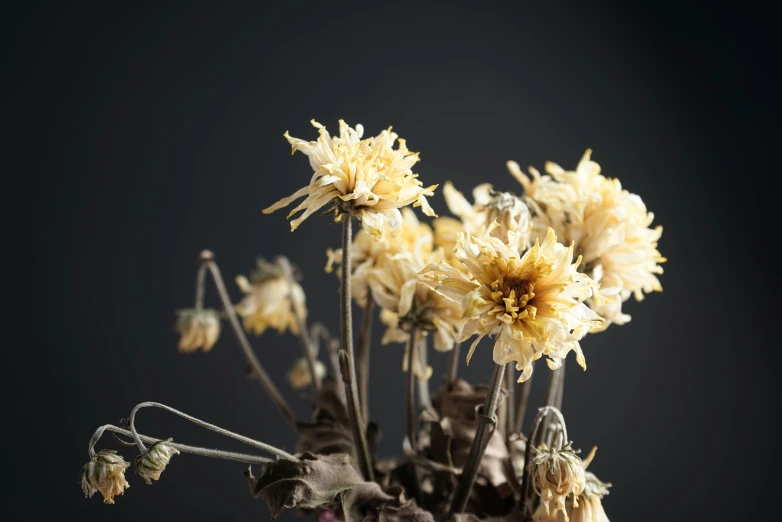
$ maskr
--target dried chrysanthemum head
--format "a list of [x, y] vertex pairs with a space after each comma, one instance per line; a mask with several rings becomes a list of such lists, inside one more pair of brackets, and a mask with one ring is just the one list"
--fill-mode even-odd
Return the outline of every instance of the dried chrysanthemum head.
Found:
[[91, 498], [96, 491], [101, 493], [106, 504], [114, 504], [114, 496], [123, 494], [129, 485], [125, 478], [124, 472], [130, 464], [113, 450], [101, 450], [82, 468], [80, 477], [81, 485], [86, 497]]
[[[403, 208], [401, 212], [402, 216], [402, 223], [400, 231], [396, 235], [391, 234], [388, 225], [385, 225], [388, 233], [379, 241], [372, 238], [368, 232], [361, 230], [356, 234], [350, 249], [352, 270], [351, 283], [351, 290], [353, 298], [363, 307], [369, 294], [369, 276], [371, 272], [386, 256], [406, 252], [413, 252], [418, 256], [427, 256], [431, 254], [433, 246], [433, 237], [431, 228], [426, 224], [420, 222], [413, 211], [409, 208]], [[332, 273], [334, 264], [342, 264], [342, 249], [327, 250], [328, 262], [325, 270]], [[337, 274], [341, 276], [341, 272], [337, 270]]]
[[331, 136], [323, 126], [312, 119], [311, 124], [320, 130], [317, 141], [309, 142], [291, 137], [286, 131], [285, 136], [295, 151], [300, 150], [309, 157], [311, 167], [315, 173], [310, 183], [289, 197], [283, 199], [263, 211], [269, 213], [286, 206], [305, 195], [305, 200], [289, 214], [289, 218], [298, 212], [304, 212], [291, 222], [291, 229], [295, 230], [301, 222], [327, 204], [334, 204], [335, 217], [339, 220], [346, 213], [361, 219], [362, 226], [373, 238], [380, 240], [384, 238], [387, 224], [393, 233], [398, 232], [402, 221], [399, 209], [408, 205], [421, 206], [424, 213], [430, 216], [435, 216], [425, 197], [432, 196], [437, 184], [425, 188], [411, 169], [419, 159], [417, 153], [409, 152], [403, 139], [398, 139], [398, 148], [393, 149], [398, 136], [389, 129], [374, 137], [363, 139], [363, 127], [358, 124], [354, 130], [340, 119], [340, 136]]
[[307, 313], [304, 290], [296, 281], [289, 282], [282, 267], [278, 264], [259, 259], [257, 263], [258, 267], [251, 275], [250, 280], [243, 276], [238, 276], [235, 281], [245, 296], [236, 307], [236, 311], [244, 320], [244, 326], [247, 331], [259, 335], [263, 334], [267, 328], [275, 328], [280, 334], [288, 330], [295, 334], [300, 333], [293, 306], [302, 319], [306, 317]]
[[[584, 471], [585, 485], [581, 494], [576, 497], [570, 496], [566, 499], [566, 506], [564, 511], [553, 513], [547, 512], [545, 505], [541, 505], [533, 516], [534, 522], [610, 522], [602, 505], [602, 498], [606, 495], [611, 484], [602, 482], [592, 472]], [[589, 458], [585, 459], [583, 465], [585, 470], [594, 453], [594, 449]]]
[[[522, 251], [528, 248], [530, 235], [532, 228], [530, 211], [520, 198], [507, 192], [494, 192], [490, 184], [483, 184], [476, 186], [473, 190], [474, 204], [470, 204], [461, 192], [457, 191], [449, 181], [443, 186], [443, 192], [446, 202], [450, 211], [461, 219], [465, 231], [476, 236], [483, 236], [491, 226], [490, 236], [499, 238], [504, 244], [509, 242], [509, 232], [514, 232], [513, 240], [518, 242], [518, 249]], [[492, 227], [495, 221], [499, 226]]]
[[541, 237], [552, 227], [562, 243], [574, 245], [574, 251], [583, 257], [584, 265], [581, 269], [598, 283], [599, 287], [587, 301], [587, 305], [607, 320], [594, 327], [593, 331], [601, 331], [611, 324], [623, 324], [630, 320], [630, 316], [622, 312], [622, 303], [632, 295], [640, 302], [646, 293], [663, 290], [656, 275], [664, 272], [660, 264], [666, 261], [657, 249], [657, 243], [662, 233], [662, 227], [649, 228], [655, 216], [647, 210], [640, 197], [623, 189], [618, 180], [604, 177], [598, 164], [591, 160], [591, 150], [587, 150], [575, 171], [566, 171], [550, 161], [546, 165], [547, 176], [530, 167], [531, 179], [526, 176], [513, 161], [508, 163], [509, 171], [523, 184], [525, 199], [533, 214], [533, 237]]
[[488, 235], [481, 238], [461, 233], [454, 256], [466, 271], [458, 270], [446, 262], [433, 263], [422, 272], [434, 289], [462, 305], [463, 318], [467, 320], [462, 333], [463, 341], [474, 335], [479, 335], [470, 348], [467, 359], [468, 363], [479, 341], [486, 335], [495, 335], [493, 358], [498, 365], [514, 361], [522, 372], [518, 382], [528, 379], [532, 372], [534, 361], [546, 354], [549, 368], [556, 369], [570, 350], [574, 351], [581, 366], [586, 367], [579, 341], [589, 329], [602, 319], [582, 302], [590, 296], [595, 284], [588, 276], [576, 270], [580, 260], [572, 262], [573, 251], [557, 242], [555, 234], [551, 230], [542, 244], [537, 243], [521, 257], [510, 231], [511, 239], [509, 244]]
[[[295, 360], [291, 368], [288, 372], [287, 377], [291, 385], [295, 389], [301, 389], [305, 388], [311, 384], [312, 379], [307, 360], [301, 356]], [[326, 374], [326, 366], [319, 360], [315, 360], [315, 372], [319, 379], [323, 379]]]
[[172, 456], [180, 453], [179, 451], [166, 442], [173, 440], [168, 438], [168, 441], [158, 441], [150, 445], [146, 453], [138, 456], [135, 461], [135, 472], [144, 479], [147, 484], [151, 484], [153, 480], [159, 480], [162, 472], [164, 471]]
[[560, 511], [564, 513], [566, 522], [568, 518], [565, 502], [566, 498], [572, 498], [574, 508], [578, 506], [578, 497], [584, 492], [586, 479], [583, 463], [569, 443], [559, 449], [550, 449], [544, 446], [537, 449], [530, 463], [530, 475], [532, 487], [536, 494], [540, 496], [542, 504], [547, 514], [552, 515]]
[[194, 309], [184, 309], [176, 312], [177, 316], [176, 328], [181, 335], [178, 347], [179, 351], [186, 353], [192, 353], [200, 348], [204, 351], [209, 351], [214, 345], [219, 337], [221, 329], [221, 323], [219, 314], [216, 310], [210, 309], [204, 309], [199, 311]]
[[418, 251], [386, 256], [369, 274], [369, 283], [373, 297], [382, 309], [381, 320], [388, 327], [382, 340], [383, 344], [394, 342], [406, 343], [412, 328], [424, 332], [433, 332], [435, 349], [448, 352], [459, 339], [463, 323], [460, 305], [436, 292], [425, 283], [419, 274], [427, 263], [442, 260], [443, 254], [440, 249], [423, 258]]

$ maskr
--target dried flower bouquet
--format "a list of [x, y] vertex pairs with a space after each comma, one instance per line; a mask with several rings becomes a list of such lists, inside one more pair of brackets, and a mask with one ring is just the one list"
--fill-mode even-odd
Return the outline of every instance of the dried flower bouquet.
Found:
[[[99, 491], [108, 505], [129, 486], [124, 473], [130, 465], [113, 450], [93, 450], [104, 431], [112, 431], [119, 442], [140, 449], [134, 469], [148, 483], [158, 479], [174, 455], [188, 453], [260, 465], [260, 475], [245, 471], [253, 495], [266, 499], [273, 519], [286, 508], [312, 512], [323, 522], [470, 520], [608, 521], [600, 501], [610, 487], [586, 469], [596, 452], [582, 459], [572, 446], [561, 410], [564, 385], [564, 361], [571, 350], [584, 370], [587, 364], [579, 342], [584, 336], [631, 320], [621, 309], [625, 300], [659, 290], [663, 259], [656, 247], [661, 233], [640, 197], [623, 189], [618, 180], [604, 177], [587, 150], [574, 172], [548, 162], [544, 175], [531, 167], [527, 176], [514, 161], [507, 168], [521, 184], [521, 195], [495, 192], [488, 183], [474, 187], [472, 204], [448, 182], [443, 187], [446, 203], [455, 217], [437, 217], [427, 200], [438, 185], [424, 186], [412, 170], [419, 159], [391, 129], [366, 139], [361, 125], [352, 128], [342, 121], [337, 137], [313, 120], [320, 137], [310, 142], [285, 135], [294, 151], [305, 153], [314, 172], [308, 185], [264, 210], [268, 214], [304, 198], [290, 213], [292, 231], [315, 212], [326, 209], [342, 227], [342, 248], [328, 251], [327, 272], [339, 265], [341, 322], [338, 340], [321, 323], [308, 324], [305, 293], [293, 268], [285, 257], [259, 262], [255, 273], [235, 279], [245, 298], [233, 305], [212, 252], [201, 252], [194, 308], [177, 312], [181, 352], [209, 351], [220, 335], [222, 320], [227, 320], [256, 378], [298, 436], [296, 455], [207, 423], [159, 403], [139, 403], [119, 426], [105, 425], [96, 431], [89, 444], [89, 461], [81, 472], [81, 486], [88, 497]], [[376, 308], [386, 329], [382, 342], [406, 344], [402, 368], [406, 375], [406, 436], [399, 460], [376, 459], [377, 426], [369, 420], [370, 331]], [[293, 388], [312, 388], [313, 418], [299, 421], [249, 345], [247, 333], [262, 335], [269, 327], [298, 336], [303, 354], [287, 375]], [[196, 447], [141, 435], [136, 429], [135, 416], [144, 407], [159, 407], [266, 454], [240, 453]], [[466, 355], [467, 364], [485, 336], [492, 338], [494, 369], [487, 386], [472, 385], [457, 377], [462, 342], [472, 340]], [[550, 372], [544, 402], [528, 431], [522, 431], [535, 361], [545, 356]], [[435, 350], [449, 352], [449, 365], [441, 388], [430, 396], [431, 367], [426, 363], [430, 336]], [[209, 274], [217, 289], [224, 312], [204, 308], [204, 291]], [[354, 351], [351, 298], [363, 308], [358, 346]], [[431, 225], [419, 221], [411, 206], [434, 218]], [[353, 218], [362, 226], [353, 238]], [[332, 373], [319, 358], [324, 351]]]

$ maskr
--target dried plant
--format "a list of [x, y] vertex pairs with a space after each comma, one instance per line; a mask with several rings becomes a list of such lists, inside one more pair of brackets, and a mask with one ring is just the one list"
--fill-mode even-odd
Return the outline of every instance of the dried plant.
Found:
[[[631, 295], [640, 300], [651, 291], [659, 291], [662, 257], [657, 249], [662, 227], [650, 228], [653, 218], [640, 197], [623, 189], [618, 180], [604, 177], [588, 150], [574, 172], [548, 162], [545, 176], [530, 166], [530, 178], [512, 161], [507, 167], [524, 188], [521, 194], [495, 192], [487, 182], [476, 187], [472, 204], [448, 181], [443, 187], [447, 205], [455, 217], [437, 217], [430, 225], [419, 220], [410, 207], [421, 207], [425, 215], [436, 217], [427, 200], [437, 185], [425, 186], [411, 168], [420, 160], [391, 129], [365, 140], [361, 124], [353, 128], [340, 120], [340, 135], [332, 136], [315, 121], [319, 139], [309, 142], [284, 135], [293, 147], [307, 155], [314, 174], [302, 189], [264, 210], [267, 214], [305, 197], [289, 216], [304, 212], [290, 223], [292, 231], [323, 206], [342, 227], [342, 246], [327, 251], [327, 273], [339, 266], [341, 324], [338, 338], [319, 322], [310, 325], [302, 279], [284, 256], [258, 261], [255, 273], [234, 279], [244, 297], [234, 305], [212, 252], [203, 250], [197, 275], [195, 307], [177, 312], [181, 352], [211, 351], [221, 333], [221, 321], [227, 321], [254, 377], [296, 433], [296, 455], [211, 424], [159, 403], [139, 403], [119, 426], [103, 425], [93, 434], [80, 480], [85, 496], [99, 491], [108, 505], [129, 486], [124, 474], [130, 464], [112, 450], [93, 450], [106, 430], [124, 445], [139, 447], [134, 469], [149, 484], [159, 479], [174, 454], [194, 454], [261, 466], [260, 475], [245, 471], [253, 496], [265, 499], [273, 519], [287, 508], [314, 513], [320, 522], [546, 521], [608, 521], [602, 502], [610, 486], [586, 470], [595, 452], [582, 461], [571, 445], [562, 411], [565, 360], [572, 351], [582, 368], [587, 369], [580, 341], [586, 336], [629, 321], [621, 306]], [[406, 382], [406, 436], [399, 459], [377, 460], [378, 426], [369, 420], [370, 329], [377, 310], [387, 329], [382, 341], [407, 345], [400, 366]], [[297, 419], [250, 344], [247, 333], [261, 335], [269, 328], [297, 336], [302, 351], [286, 377], [294, 389], [312, 388], [312, 419]], [[253, 448], [251, 454], [203, 448], [139, 434], [136, 428], [137, 412], [146, 407], [160, 408]], [[468, 364], [482, 338], [492, 337], [494, 369], [488, 385], [473, 385], [458, 377], [462, 343], [475, 335], [465, 360]], [[545, 355], [550, 373], [544, 401], [527, 433], [522, 430], [534, 364]], [[450, 355], [442, 386], [430, 397], [431, 368], [426, 360], [429, 345]], [[210, 274], [224, 310], [204, 309], [204, 293]], [[357, 354], [353, 347], [352, 299], [363, 308]], [[352, 220], [360, 221], [361, 230], [353, 237]]]

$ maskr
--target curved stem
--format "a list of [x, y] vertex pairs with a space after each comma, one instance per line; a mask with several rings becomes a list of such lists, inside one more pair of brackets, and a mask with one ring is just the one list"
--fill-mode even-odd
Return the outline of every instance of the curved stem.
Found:
[[495, 413], [499, 400], [505, 368], [505, 365], [495, 365], [485, 402], [478, 416], [479, 423], [472, 446], [455, 491], [448, 517], [449, 519], [454, 515], [464, 512], [478, 473], [479, 467], [487, 446], [496, 424], [496, 418]]
[[290, 295], [290, 305], [294, 315], [298, 329], [298, 334], [303, 354], [307, 363], [313, 387], [317, 393], [321, 387], [321, 381], [316, 369], [315, 351], [311, 341], [305, 320], [300, 313], [292, 298], [295, 281], [292, 267], [286, 256], [277, 256], [277, 263], [282, 269], [287, 281]]
[[[544, 399], [544, 406], [551, 406], [560, 409], [557, 405], [561, 389], [564, 385], [564, 360], [562, 365], [557, 369], [550, 372]], [[537, 443], [544, 442], [551, 447], [551, 442], [550, 435], [554, 435], [549, 429], [551, 421], [548, 417], [543, 422], [539, 435], [539, 439], [533, 442]]]
[[560, 411], [552, 406], [545, 406], [540, 409], [533, 422], [527, 441], [524, 460], [524, 468], [521, 481], [521, 496], [520, 501], [522, 504], [522, 511], [527, 517], [531, 517], [531, 507], [529, 501], [529, 494], [530, 484], [529, 471], [534, 442], [537, 436], [542, 422], [550, 413], [556, 415], [562, 427], [563, 440], [567, 441], [567, 432], [564, 419]]
[[352, 215], [346, 214], [342, 217], [343, 223], [342, 244], [343, 260], [341, 266], [341, 287], [340, 296], [342, 349], [344, 353], [340, 353], [340, 365], [347, 401], [348, 411], [355, 443], [357, 456], [362, 471], [366, 480], [373, 480], [374, 475], [364, 428], [365, 424], [362, 419], [357, 387], [353, 348], [351, 286], [351, 256], [352, 234]]
[[532, 382], [532, 374], [526, 381], [521, 383], [516, 402], [515, 421], [515, 432], [521, 432], [523, 428], [523, 424], [529, 399]]
[[406, 426], [407, 436], [413, 451], [417, 452], [418, 450], [415, 416], [415, 386], [416, 344], [417, 330], [415, 326], [410, 329], [407, 352], [407, 376], [406, 399]]
[[135, 417], [137, 412], [141, 409], [147, 407], [152, 407], [159, 408], [177, 415], [195, 424], [225, 436], [235, 439], [248, 445], [268, 452], [285, 459], [295, 462], [300, 462], [296, 457], [286, 452], [275, 447], [235, 433], [215, 425], [206, 422], [186, 414], [164, 404], [153, 402], [144, 402], [135, 406], [131, 413], [128, 421], [131, 434], [142, 453], [145, 453], [147, 450], [137, 432], [135, 426]]
[[[217, 458], [250, 464], [265, 464], [274, 461], [266, 457], [252, 455], [187, 445], [170, 441], [163, 441], [170, 446], [184, 453], [188, 453], [201, 456]], [[104, 425], [99, 428], [91, 438], [88, 450], [91, 459], [95, 457], [94, 446], [102, 436], [105, 431], [109, 431], [129, 437], [133, 435], [130, 431], [111, 425]], [[140, 439], [151, 444], [162, 441], [164, 439], [158, 439], [141, 434], [137, 434]]]
[[372, 326], [374, 314], [375, 303], [370, 293], [367, 297], [367, 302], [363, 310], [362, 327], [359, 339], [358, 352], [358, 388], [363, 420], [367, 423], [369, 422], [369, 398], [370, 350]]
[[294, 414], [254, 353], [242, 328], [233, 305], [227, 291], [219, 269], [213, 258], [204, 258], [202, 255], [202, 259], [212, 273], [215, 284], [236, 338], [245, 357], [257, 376], [259, 381], [266, 392], [289, 424], [296, 430], [296, 420]]
[[[203, 309], [204, 303], [205, 287], [206, 283], [207, 267], [203, 262], [199, 267], [196, 280], [195, 308], [196, 314], [200, 313]], [[202, 256], [207, 255], [212, 255], [209, 251], [202, 252]]]
[[460, 354], [460, 343], [456, 342], [453, 347], [449, 354], [448, 360], [448, 364], [447, 383], [451, 384], [456, 381], [458, 373], [459, 360]]

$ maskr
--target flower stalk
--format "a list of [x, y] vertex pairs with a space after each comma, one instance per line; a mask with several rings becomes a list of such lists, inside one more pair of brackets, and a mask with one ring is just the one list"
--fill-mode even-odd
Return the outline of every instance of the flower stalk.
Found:
[[366, 439], [365, 426], [362, 418], [357, 385], [353, 345], [351, 297], [351, 270], [352, 216], [347, 212], [342, 218], [343, 225], [342, 242], [343, 261], [341, 267], [341, 319], [342, 351], [340, 355], [340, 367], [347, 400], [348, 412], [351, 424], [358, 461], [364, 478], [371, 481], [374, 475]]
[[447, 374], [446, 378], [448, 384], [452, 384], [457, 379], [458, 375], [458, 371], [460, 352], [460, 343], [456, 342], [453, 346], [452, 350], [449, 352], [447, 370]]
[[409, 335], [407, 355], [407, 371], [406, 402], [406, 431], [411, 447], [414, 452], [418, 452], [415, 405], [415, 372], [417, 344], [416, 342], [417, 330], [414, 324], [411, 328]]
[[479, 467], [491, 435], [496, 427], [497, 420], [495, 414], [499, 401], [505, 369], [505, 364], [495, 364], [485, 402], [477, 414], [478, 426], [471, 448], [453, 497], [449, 514], [449, 519], [455, 515], [464, 512], [478, 473]]
[[250, 366], [254, 371], [260, 383], [285, 420], [295, 429], [296, 425], [295, 415], [263, 367], [260, 361], [253, 351], [241, 325], [229, 296], [219, 268], [215, 262], [213, 253], [205, 249], [201, 254], [201, 261], [211, 272], [225, 311], [241, 349]]
[[533, 376], [531, 375], [526, 381], [522, 382], [516, 399], [515, 414], [515, 432], [521, 432], [523, 428], [523, 424], [529, 399]]
[[375, 303], [370, 294], [363, 311], [362, 327], [359, 339], [358, 354], [358, 382], [359, 398], [361, 406], [362, 417], [366, 424], [369, 422], [369, 398], [370, 352], [371, 337]]
[[522, 512], [526, 520], [531, 520], [534, 509], [534, 504], [535, 498], [531, 495], [530, 466], [534, 442], [533, 442], [538, 436], [542, 421], [550, 414], [555, 415], [559, 420], [562, 430], [562, 440], [567, 440], [567, 432], [565, 422], [560, 410], [551, 406], [545, 406], [540, 409], [533, 422], [527, 441], [524, 460], [524, 468], [521, 480], [521, 497], [520, 499]]
[[[321, 387], [321, 380], [316, 368], [316, 363], [315, 354], [305, 320], [302, 316], [298, 307], [291, 301], [291, 308], [298, 327], [299, 335], [298, 335], [304, 357], [307, 363], [313, 388], [317, 393]], [[284, 256], [277, 257], [277, 263], [282, 269], [292, 296], [295, 282], [293, 271], [289, 260]]]
[[515, 380], [514, 363], [511, 362], [506, 363], [505, 376], [505, 388], [507, 395], [504, 405], [505, 417], [504, 433], [506, 440], [514, 430], [516, 424], [515, 419], [514, 398]]

